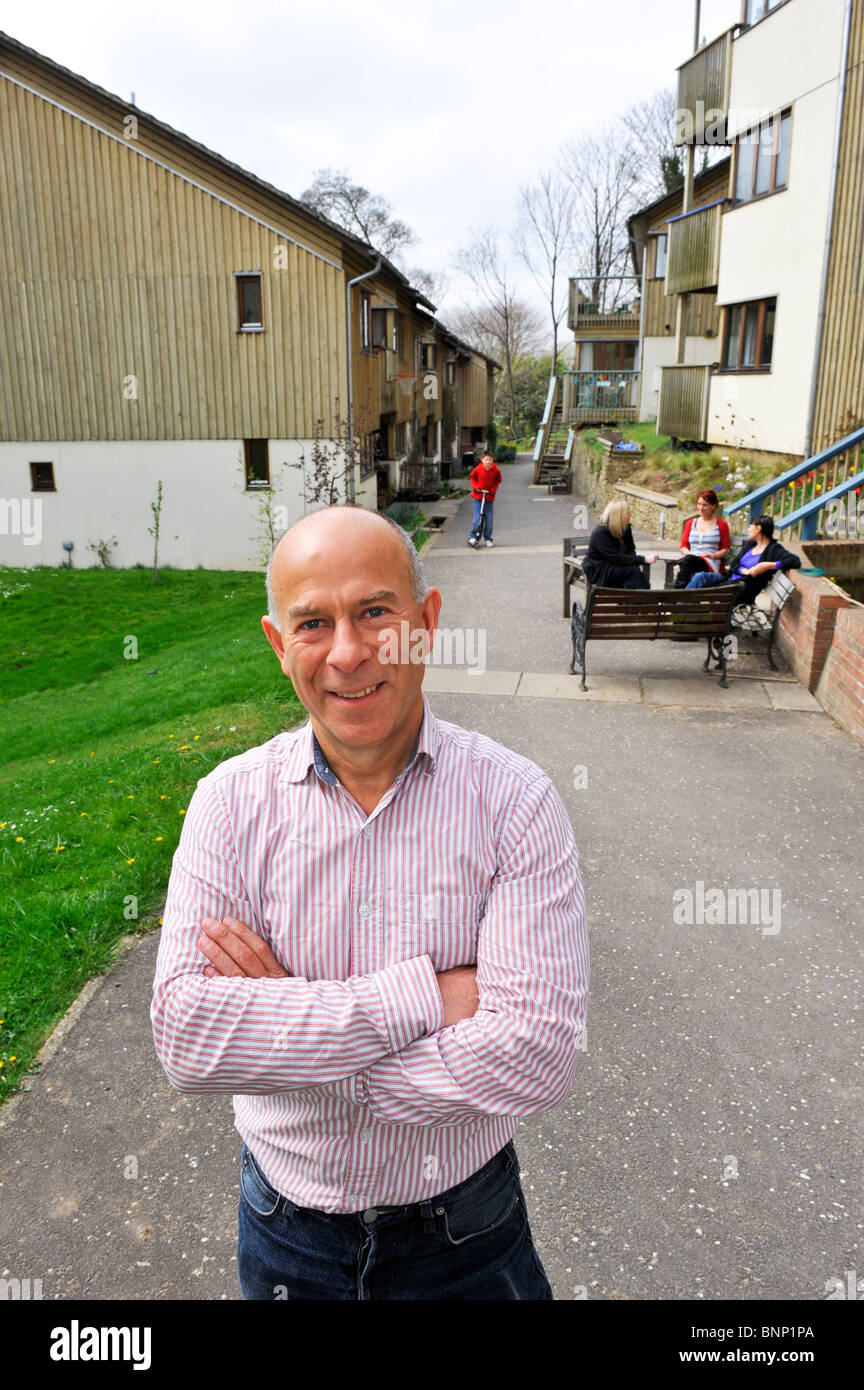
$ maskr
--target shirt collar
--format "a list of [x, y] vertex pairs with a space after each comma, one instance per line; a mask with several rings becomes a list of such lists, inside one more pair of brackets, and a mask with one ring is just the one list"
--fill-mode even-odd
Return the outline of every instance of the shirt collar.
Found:
[[[280, 780], [296, 783], [303, 781], [308, 775], [310, 768], [314, 769], [320, 780], [329, 785], [337, 785], [338, 780], [327, 762], [313, 729], [311, 721], [307, 721], [299, 730], [286, 751], [283, 768]], [[411, 768], [417, 760], [425, 763], [424, 771], [426, 775], [433, 775], [436, 770], [440, 736], [438, 722], [433, 714], [426, 695], [422, 692], [423, 718], [418, 736], [404, 772]]]

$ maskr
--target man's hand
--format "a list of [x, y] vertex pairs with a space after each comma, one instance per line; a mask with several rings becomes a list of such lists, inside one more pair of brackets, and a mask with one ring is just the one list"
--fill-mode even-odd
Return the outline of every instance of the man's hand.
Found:
[[288, 978], [291, 973], [284, 969], [263, 939], [238, 919], [227, 917], [221, 921], [211, 918], [205, 918], [197, 945], [211, 963], [204, 970], [204, 975], [209, 979], [221, 977]]
[[476, 966], [460, 966], [441, 973], [436, 976], [444, 1007], [444, 1027], [449, 1026], [475, 1015], [479, 1000], [476, 984]]

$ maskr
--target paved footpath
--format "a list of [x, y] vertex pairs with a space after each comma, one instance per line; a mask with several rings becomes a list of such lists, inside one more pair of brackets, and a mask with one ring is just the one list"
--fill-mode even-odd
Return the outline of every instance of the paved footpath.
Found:
[[[517, 1139], [533, 1230], [557, 1298], [824, 1300], [826, 1282], [864, 1264], [859, 1247], [862, 1220], [861, 899], [860, 817], [864, 750], [806, 699], [795, 684], [762, 681], [764, 657], [742, 662], [728, 692], [701, 671], [698, 644], [589, 644], [589, 695], [579, 698], [568, 675], [569, 625], [561, 616], [561, 538], [572, 531], [573, 500], [531, 488], [528, 462], [507, 466], [496, 504], [494, 549], [475, 553], [466, 546], [470, 503], [430, 509], [456, 512], [424, 558], [430, 579], [445, 594], [441, 625], [485, 630], [486, 676], [431, 669], [426, 683], [436, 715], [493, 735], [539, 763], [555, 780], [573, 821], [584, 873], [592, 938], [592, 991], [586, 1047], [567, 1103], [523, 1123]], [[0, 1111], [0, 1276], [42, 1278], [44, 1298], [236, 1299], [237, 1141], [228, 1097], [185, 1097], [172, 1091], [154, 1057], [147, 1015], [157, 939], [133, 944], [109, 975], [89, 990], [26, 1093]], [[770, 922], [677, 924], [674, 903], [702, 890], [765, 889]]]

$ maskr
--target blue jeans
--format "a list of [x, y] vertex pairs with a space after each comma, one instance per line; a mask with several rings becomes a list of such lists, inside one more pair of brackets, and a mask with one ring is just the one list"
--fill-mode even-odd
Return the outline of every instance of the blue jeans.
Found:
[[722, 575], [718, 573], [707, 571], [701, 571], [693, 576], [686, 585], [687, 589], [699, 588], [714, 585], [734, 582], [727, 576]]
[[398, 1207], [385, 1207], [349, 1214], [333, 1214], [297, 1206], [270, 1186], [245, 1143], [242, 1150], [239, 1214], [238, 1271], [242, 1294], [247, 1300], [405, 1300], [553, 1300], [551, 1289], [533, 1244], [519, 1177], [519, 1163], [511, 1142], [467, 1180], [429, 1199]]
[[[494, 503], [487, 500], [483, 518], [484, 539], [490, 541], [493, 537], [492, 531], [493, 525], [493, 515]], [[472, 537], [479, 539], [480, 510], [482, 504], [481, 500], [472, 499], [474, 508], [473, 522], [471, 532]]]

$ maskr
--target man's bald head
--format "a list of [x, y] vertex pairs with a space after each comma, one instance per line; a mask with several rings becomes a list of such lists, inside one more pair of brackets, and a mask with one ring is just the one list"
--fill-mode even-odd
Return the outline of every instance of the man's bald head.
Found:
[[420, 559], [410, 536], [390, 518], [357, 506], [339, 505], [312, 512], [289, 528], [276, 544], [268, 562], [266, 580], [269, 618], [276, 629], [280, 630], [278, 600], [284, 571], [303, 565], [303, 556], [325, 545], [350, 554], [360, 537], [378, 536], [382, 544], [392, 546], [394, 563], [406, 566], [413, 599], [423, 603], [430, 589]]

